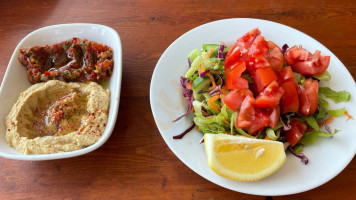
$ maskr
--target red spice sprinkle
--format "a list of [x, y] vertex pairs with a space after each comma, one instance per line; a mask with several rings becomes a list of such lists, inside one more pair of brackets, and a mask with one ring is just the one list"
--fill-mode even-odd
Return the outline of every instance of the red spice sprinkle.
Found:
[[10, 131], [10, 129], [7, 130]]

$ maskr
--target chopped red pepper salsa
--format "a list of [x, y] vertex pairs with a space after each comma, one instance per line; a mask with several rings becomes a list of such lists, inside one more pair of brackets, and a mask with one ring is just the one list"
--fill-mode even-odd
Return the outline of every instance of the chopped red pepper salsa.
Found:
[[99, 83], [105, 80], [111, 76], [113, 69], [113, 50], [108, 46], [84, 39], [73, 38], [62, 42], [43, 46], [36, 46], [20, 49], [19, 61], [27, 68], [27, 72], [30, 82], [33, 83], [45, 82], [49, 80], [60, 80], [68, 82], [82, 82], [91, 81]]

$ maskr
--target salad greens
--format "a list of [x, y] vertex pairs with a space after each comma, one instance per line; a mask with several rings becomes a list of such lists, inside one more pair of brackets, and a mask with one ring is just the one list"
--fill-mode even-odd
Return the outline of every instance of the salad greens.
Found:
[[[201, 50], [195, 49], [188, 55], [189, 68], [184, 77], [181, 77], [181, 83], [185, 90], [184, 95], [189, 98], [189, 108], [195, 115], [193, 119], [194, 123], [201, 132], [211, 134], [223, 133], [257, 138], [274, 140], [284, 142], [286, 142], [285, 132], [291, 129], [290, 122], [294, 119], [307, 125], [307, 129], [298, 143], [293, 147], [289, 147], [293, 153], [307, 163], [307, 158], [301, 154], [304, 145], [309, 145], [314, 143], [318, 137], [333, 137], [339, 130], [331, 131], [327, 124], [334, 117], [344, 116], [345, 108], [335, 109], [329, 109], [329, 104], [327, 99], [330, 99], [336, 103], [350, 101], [350, 94], [346, 91], [335, 91], [328, 87], [319, 87], [318, 102], [318, 109], [313, 115], [305, 116], [298, 113], [291, 113], [281, 114], [280, 119], [277, 126], [273, 128], [268, 126], [256, 134], [249, 134], [243, 129], [236, 127], [236, 123], [239, 112], [239, 110], [234, 111], [229, 109], [224, 102], [223, 98], [230, 91], [225, 87], [226, 79], [224, 65], [225, 56], [229, 49], [223, 45], [213, 44], [204, 44]], [[326, 71], [325, 73], [315, 76], [307, 76], [293, 71], [294, 77], [298, 85], [302, 85], [307, 78], [313, 77], [314, 80], [321, 81], [329, 81], [331, 77], [330, 73]], [[254, 84], [250, 74], [246, 73], [241, 76], [247, 80], [249, 84]], [[324, 126], [325, 131], [320, 128]]]

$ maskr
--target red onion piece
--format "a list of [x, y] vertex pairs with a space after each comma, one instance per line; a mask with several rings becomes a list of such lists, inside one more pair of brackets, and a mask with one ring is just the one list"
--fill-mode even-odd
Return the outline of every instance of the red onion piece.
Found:
[[302, 153], [296, 153], [290, 145], [288, 149], [292, 152], [292, 154], [301, 159], [301, 163], [302, 161], [305, 165], [308, 164], [308, 158]]
[[187, 128], [189, 129], [187, 129], [182, 133], [178, 135], [174, 136], [173, 135], [173, 139], [181, 139], [182, 138], [195, 127], [195, 123], [193, 121], [193, 124], [189, 127]]
[[287, 50], [289, 46], [286, 44], [285, 43], [282, 47], [282, 50], [283, 56]]

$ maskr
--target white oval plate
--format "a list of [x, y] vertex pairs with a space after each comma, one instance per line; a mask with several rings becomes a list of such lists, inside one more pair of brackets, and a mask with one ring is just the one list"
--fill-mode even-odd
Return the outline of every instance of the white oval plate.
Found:
[[[73, 157], [78, 156], [93, 151], [105, 143], [110, 136], [116, 121], [119, 105], [121, 84], [122, 68], [122, 53], [121, 42], [118, 33], [113, 29], [109, 27], [97, 24], [76, 23], [74, 24], [62, 24], [45, 27], [34, 31], [25, 37], [17, 46], [11, 58], [1, 85], [0, 92], [0, 100], [1, 104], [0, 109], [0, 156], [13, 159], [24, 160], [48, 160]], [[113, 49], [114, 69], [107, 88], [111, 91], [111, 99], [107, 126], [101, 138], [94, 144], [86, 148], [70, 152], [57, 153], [53, 154], [31, 155], [26, 155], [18, 153], [16, 150], [8, 145], [5, 140], [5, 117], [6, 117], [17, 100], [21, 92], [27, 89], [32, 84], [28, 81], [26, 69], [18, 60], [19, 50], [21, 48], [26, 48], [34, 45], [39, 46], [61, 42], [69, 39], [73, 37], [76, 37], [105, 44], [109, 46]]]
[[212, 182], [229, 189], [240, 192], [258, 195], [284, 195], [298, 193], [312, 189], [325, 183], [341, 172], [354, 157], [356, 150], [356, 124], [354, 120], [346, 121], [346, 117], [337, 118], [329, 125], [333, 129], [341, 129], [339, 133], [332, 138], [318, 138], [317, 142], [304, 148], [304, 152], [310, 161], [306, 166], [297, 158], [288, 152], [286, 163], [274, 174], [264, 179], [253, 182], [242, 182], [230, 180], [217, 175], [209, 168], [203, 144], [198, 144], [203, 135], [195, 129], [179, 140], [174, 140], [172, 136], [180, 134], [191, 124], [193, 116], [186, 117], [175, 123], [171, 121], [186, 112], [187, 106], [187, 100], [182, 97], [182, 89], [179, 83], [179, 77], [184, 75], [188, 68], [187, 55], [195, 48], [201, 49], [203, 44], [225, 42], [229, 47], [241, 36], [252, 29], [258, 27], [261, 31], [266, 40], [271, 40], [281, 47], [284, 43], [290, 46], [302, 44], [309, 51], [321, 50], [322, 54], [331, 56], [330, 66], [328, 70], [332, 76], [332, 80], [325, 84], [335, 90], [347, 90], [352, 96], [349, 103], [330, 104], [331, 109], [345, 107], [352, 116], [356, 116], [356, 109], [355, 105], [356, 89], [355, 81], [340, 60], [327, 48], [309, 36], [299, 31], [284, 25], [268, 21], [255, 19], [226, 19], [205, 24], [191, 30], [180, 37], [169, 46], [158, 61], [152, 77], [150, 91], [150, 102], [154, 118], [158, 128], [164, 140], [177, 157], [195, 172]]

